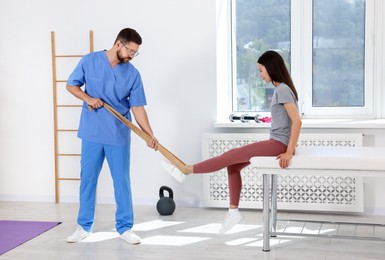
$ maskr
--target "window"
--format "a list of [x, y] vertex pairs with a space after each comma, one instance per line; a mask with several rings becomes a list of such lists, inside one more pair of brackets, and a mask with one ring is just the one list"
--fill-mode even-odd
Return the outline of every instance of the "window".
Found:
[[384, 25], [381, 16], [385, 6], [380, 0], [314, 0], [310, 1], [294, 0], [217, 0], [218, 46], [218, 121], [225, 121], [230, 113], [268, 113], [274, 87], [261, 81], [256, 68], [257, 59], [266, 50], [273, 49], [281, 53], [287, 65], [299, 94], [300, 110], [304, 118], [382, 118], [384, 109], [380, 104], [378, 96], [384, 95], [381, 89], [381, 67], [383, 63], [381, 57], [375, 57], [375, 53], [382, 54], [383, 45], [374, 42], [382, 43], [383, 34], [374, 32], [383, 31]]
[[317, 0], [313, 0], [313, 7], [312, 32], [313, 48], [312, 57], [313, 61], [312, 72], [312, 107], [365, 107], [365, 75], [364, 71], [365, 67], [365, 0], [337, 0], [333, 1]]
[[235, 33], [233, 40], [233, 56], [236, 62], [233, 62], [233, 80], [232, 84], [233, 102], [233, 111], [240, 112], [252, 111], [261, 112], [269, 112], [271, 99], [275, 87], [271, 84], [266, 84], [259, 78], [259, 72], [256, 68], [256, 62], [259, 56], [264, 52], [270, 49], [274, 49], [281, 53], [290, 68], [290, 0], [237, 0], [232, 2], [232, 9], [233, 33]]

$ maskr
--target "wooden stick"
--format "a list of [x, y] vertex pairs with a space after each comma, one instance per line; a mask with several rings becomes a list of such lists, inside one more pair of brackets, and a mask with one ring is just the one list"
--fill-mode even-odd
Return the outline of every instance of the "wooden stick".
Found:
[[[106, 103], [104, 103], [104, 108], [105, 108], [118, 119], [128, 127], [147, 143], [151, 138], [148, 134], [143, 131], [138, 127], [119, 113], [119, 112], [114, 109], [109, 105]], [[183, 172], [184, 168], [187, 165], [176, 156], [159, 143], [158, 144], [158, 151], [174, 165], [181, 171]], [[90, 106], [88, 106], [88, 107], [91, 112], [93, 108]]]

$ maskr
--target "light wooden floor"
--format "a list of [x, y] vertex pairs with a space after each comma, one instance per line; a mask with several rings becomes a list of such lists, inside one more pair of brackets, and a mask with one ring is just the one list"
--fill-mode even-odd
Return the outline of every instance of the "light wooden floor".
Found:
[[[283, 237], [271, 239], [272, 248], [270, 252], [262, 252], [262, 212], [255, 210], [242, 210], [245, 219], [231, 231], [223, 235], [217, 233], [226, 212], [225, 209], [177, 208], [172, 216], [160, 216], [154, 207], [140, 206], [135, 207], [135, 223], [134, 230], [142, 239], [142, 243], [138, 245], [130, 245], [119, 239], [114, 231], [114, 205], [97, 205], [96, 221], [93, 235], [83, 242], [71, 244], [65, 242], [66, 237], [74, 231], [78, 205], [72, 204], [0, 202], [0, 219], [7, 220], [59, 221], [63, 223], [32, 240], [0, 256], [0, 259], [26, 259], [30, 260], [39, 259], [96, 259], [104, 260], [127, 259], [157, 259], [161, 260], [220, 259], [242, 260], [253, 259], [334, 260], [385, 259], [385, 241], [376, 241], [299, 237]], [[279, 217], [298, 219], [365, 222], [385, 224], [385, 217], [375, 216], [358, 216], [315, 214], [296, 214], [295, 213], [279, 213]]]

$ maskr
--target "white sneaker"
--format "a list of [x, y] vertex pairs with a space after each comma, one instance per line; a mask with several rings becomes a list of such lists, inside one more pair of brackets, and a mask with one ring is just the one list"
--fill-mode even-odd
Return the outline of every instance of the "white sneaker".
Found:
[[127, 231], [120, 235], [120, 238], [124, 240], [128, 243], [133, 244], [140, 244], [141, 242], [141, 241], [140, 237], [135, 234], [132, 230], [127, 230]]
[[91, 232], [88, 232], [84, 230], [80, 225], [71, 236], [67, 237], [66, 241], [69, 243], [73, 243], [78, 242], [84, 239], [92, 234]]
[[220, 230], [219, 233], [224, 233], [231, 229], [234, 226], [238, 223], [244, 218], [240, 213], [241, 212], [237, 211], [233, 213], [227, 213], [227, 214]]
[[169, 173], [170, 173], [173, 178], [180, 183], [181, 183], [186, 179], [186, 175], [183, 173], [175, 166], [168, 161], [166, 160], [161, 160], [162, 165], [165, 170]]

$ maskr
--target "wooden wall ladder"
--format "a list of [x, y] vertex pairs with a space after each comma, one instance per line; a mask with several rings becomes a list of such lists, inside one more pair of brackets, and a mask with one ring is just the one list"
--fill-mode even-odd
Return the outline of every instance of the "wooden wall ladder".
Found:
[[[60, 181], [73, 181], [80, 180], [80, 178], [65, 177], [61, 177], [61, 174], [59, 172], [59, 165], [61, 157], [70, 156], [80, 156], [80, 153], [59, 153], [59, 134], [62, 132], [77, 132], [77, 129], [58, 129], [58, 122], [59, 121], [58, 114], [58, 108], [67, 108], [80, 107], [83, 105], [59, 104], [58, 101], [58, 83], [62, 83], [63, 86], [67, 79], [57, 79], [57, 59], [80, 58], [84, 55], [60, 55], [56, 54], [55, 41], [55, 34], [52, 30], [51, 35], [52, 59], [53, 100], [54, 122], [54, 157], [55, 179], [55, 202], [58, 203], [60, 202]], [[94, 51], [93, 40], [93, 31], [89, 31], [89, 51], [92, 52]]]

